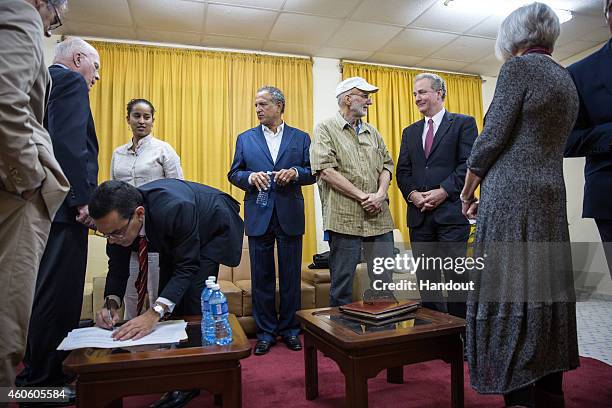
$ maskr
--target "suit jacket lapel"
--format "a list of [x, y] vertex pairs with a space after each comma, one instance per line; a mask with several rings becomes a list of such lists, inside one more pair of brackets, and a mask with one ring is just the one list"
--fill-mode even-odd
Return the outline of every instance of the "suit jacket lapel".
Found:
[[290, 127], [285, 124], [282, 137], [281, 142], [277, 156], [276, 163], [280, 162], [280, 160], [283, 154], [289, 145], [292, 139], [294, 133], [294, 129]]
[[274, 165], [274, 161], [272, 159], [271, 154], [268, 147], [261, 125], [260, 125], [253, 129], [255, 133], [255, 139], [256, 143], [262, 151], [271, 164]]
[[599, 63], [599, 74], [600, 80], [605, 86], [610, 93], [612, 93], [612, 85], [610, 69], [612, 65], [612, 40], [609, 40], [599, 52], [600, 56]]
[[425, 124], [424, 118], [418, 122], [415, 132], [417, 132], [416, 133], [412, 139], [414, 139], [413, 142], [416, 146], [417, 151], [420, 155], [425, 161], [425, 156], [422, 137]]
[[442, 121], [435, 134], [432, 146], [429, 157], [431, 157], [442, 140], [450, 127], [453, 117], [447, 110], [443, 117]]

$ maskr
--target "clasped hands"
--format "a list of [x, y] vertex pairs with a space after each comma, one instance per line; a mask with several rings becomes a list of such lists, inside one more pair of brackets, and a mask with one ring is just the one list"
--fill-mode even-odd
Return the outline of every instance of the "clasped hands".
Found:
[[436, 189], [435, 189], [424, 192], [420, 192], [416, 191], [412, 192], [409, 197], [413, 204], [423, 212], [430, 211], [436, 208], [443, 202], [447, 199], [448, 195], [446, 191], [441, 187]]
[[[158, 314], [150, 308], [144, 313], [128, 321], [113, 331], [112, 336], [113, 340], [128, 340], [130, 339], [137, 340], [151, 333], [155, 325], [160, 319]], [[95, 326], [105, 329], [113, 330], [116, 324], [120, 319], [118, 312], [118, 308], [114, 301], [111, 301], [113, 306], [109, 308], [103, 308], [96, 312], [96, 317]]]
[[[274, 182], [281, 186], [285, 185], [298, 178], [298, 172], [293, 168], [270, 172], [274, 178]], [[259, 191], [266, 190], [270, 187], [271, 180], [269, 175], [265, 172], [261, 171], [262, 172], [257, 172], [251, 173], [250, 178], [251, 184], [255, 186]]]
[[362, 207], [368, 214], [372, 215], [376, 215], [382, 211], [383, 202], [387, 199], [387, 194], [380, 194], [377, 192], [375, 193], [367, 193], [360, 199], [360, 203]]
[[460, 199], [462, 204], [462, 213], [468, 220], [472, 220], [477, 218], [477, 214], [479, 205], [479, 200], [473, 195], [470, 197], [465, 197], [462, 195], [460, 195]]

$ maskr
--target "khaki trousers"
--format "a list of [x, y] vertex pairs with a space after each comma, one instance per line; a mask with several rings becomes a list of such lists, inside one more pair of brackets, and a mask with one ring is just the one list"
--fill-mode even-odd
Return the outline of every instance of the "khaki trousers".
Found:
[[16, 367], [22, 360], [26, 345], [29, 322], [32, 306], [37, 273], [49, 234], [51, 223], [47, 209], [39, 192], [28, 200], [0, 189], [0, 388], [13, 386]]

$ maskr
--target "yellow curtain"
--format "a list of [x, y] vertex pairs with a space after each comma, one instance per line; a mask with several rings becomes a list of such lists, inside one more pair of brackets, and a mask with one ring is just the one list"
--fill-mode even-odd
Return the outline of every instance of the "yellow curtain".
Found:
[[[373, 104], [368, 110], [367, 121], [375, 126], [380, 132], [395, 163], [400, 151], [402, 131], [405, 127], [423, 118], [414, 103], [413, 90], [414, 77], [418, 74], [425, 71], [373, 65], [342, 62], [342, 73], [343, 79], [355, 76], [362, 77], [372, 84], [380, 88], [379, 92], [373, 95]], [[444, 108], [452, 112], [474, 116], [480, 131], [482, 127], [483, 115], [482, 90], [482, 81], [479, 76], [452, 74], [443, 72], [427, 71], [436, 73], [446, 80], [447, 88], [447, 94]], [[409, 241], [406, 219], [406, 203], [398, 187], [393, 182], [389, 191], [391, 212], [396, 226], [402, 233], [405, 242]]]
[[[101, 81], [92, 88], [90, 99], [99, 142], [100, 182], [109, 179], [110, 161], [114, 148], [131, 140], [131, 132], [126, 122], [126, 103], [133, 98], [145, 98], [152, 102], [156, 109], [153, 135], [171, 144], [179, 154], [186, 179], [209, 185], [230, 193], [241, 202], [244, 192], [230, 184], [226, 177], [233, 158], [237, 135], [258, 124], [254, 108], [254, 97], [257, 89], [264, 85], [273, 85], [282, 90], [286, 98], [285, 122], [311, 134], [313, 121], [312, 100], [312, 63], [309, 59], [280, 57], [252, 54], [205, 51], [102, 42], [90, 42], [100, 53], [101, 69]], [[306, 209], [306, 231], [303, 248], [303, 259], [308, 260], [316, 251], [316, 245], [313, 198], [313, 186], [304, 189]]]

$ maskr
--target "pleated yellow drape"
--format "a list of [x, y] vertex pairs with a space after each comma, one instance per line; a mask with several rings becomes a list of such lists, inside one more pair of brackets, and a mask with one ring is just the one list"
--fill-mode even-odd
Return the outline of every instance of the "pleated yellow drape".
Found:
[[[373, 104], [368, 110], [367, 121], [375, 126], [380, 132], [395, 163], [400, 151], [402, 131], [405, 127], [423, 118], [414, 102], [413, 91], [414, 77], [420, 73], [425, 71], [373, 65], [342, 62], [342, 73], [343, 79], [355, 76], [362, 77], [372, 84], [380, 88], [379, 92], [373, 95]], [[444, 73], [444, 72], [427, 71], [436, 73], [446, 80], [447, 88], [447, 94], [445, 104], [445, 108], [451, 112], [472, 115], [475, 119], [480, 130], [482, 128], [483, 114], [482, 91], [482, 80], [477, 76]], [[406, 203], [397, 185], [393, 181], [389, 190], [390, 208], [396, 226], [402, 233], [404, 240], [408, 242], [408, 232], [406, 220]]]
[[[273, 85], [282, 90], [286, 98], [285, 122], [312, 134], [313, 113], [312, 108], [312, 63], [309, 59], [281, 57], [252, 54], [205, 51], [101, 42], [90, 42], [100, 53], [101, 68], [100, 72], [101, 80], [91, 91], [90, 100], [99, 142], [100, 182], [109, 179], [109, 168], [113, 149], [131, 140], [131, 133], [125, 119], [127, 102], [133, 98], [145, 98], [152, 102], [156, 109], [153, 135], [171, 144], [179, 154], [186, 179], [209, 185], [230, 193], [241, 202], [244, 192], [230, 184], [226, 177], [233, 158], [237, 135], [258, 124], [254, 108], [254, 97], [257, 89], [264, 85]], [[303, 248], [303, 260], [311, 259], [316, 250], [313, 193], [313, 186], [304, 188], [306, 215], [306, 231]]]

